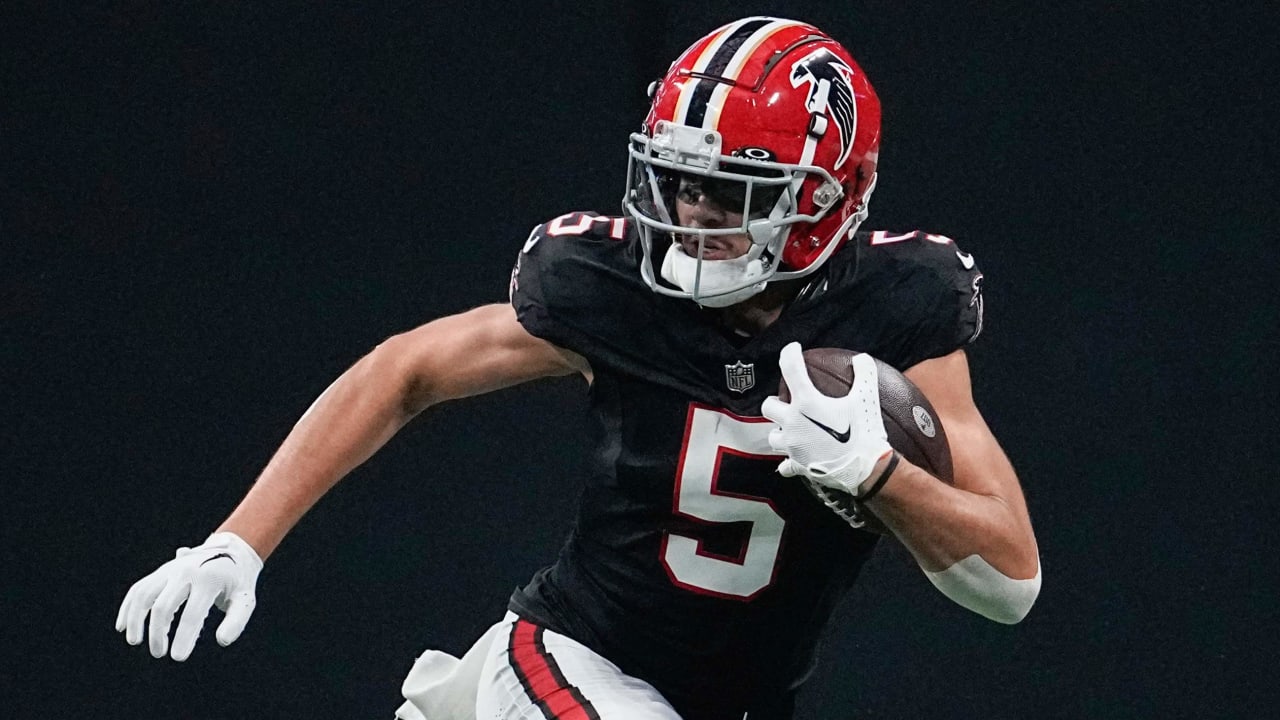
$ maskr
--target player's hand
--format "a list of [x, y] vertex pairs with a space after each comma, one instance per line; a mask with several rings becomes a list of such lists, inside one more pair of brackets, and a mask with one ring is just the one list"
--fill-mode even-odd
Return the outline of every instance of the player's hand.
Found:
[[211, 607], [215, 605], [227, 614], [215, 633], [218, 641], [223, 647], [235, 641], [244, 629], [256, 604], [255, 587], [263, 562], [251, 546], [233, 532], [212, 534], [205, 543], [195, 548], [180, 548], [174, 558], [134, 584], [127, 594], [119, 610], [115, 625], [117, 631], [124, 631], [128, 644], [137, 645], [142, 642], [144, 622], [150, 613], [148, 632], [150, 653], [157, 658], [163, 657], [168, 649], [169, 630], [179, 605], [186, 604], [172, 644], [171, 658], [181, 662], [190, 655]]
[[761, 413], [779, 426], [770, 432], [769, 441], [774, 450], [787, 455], [778, 468], [780, 474], [787, 477], [802, 475], [821, 485], [857, 495], [859, 487], [870, 477], [877, 462], [892, 452], [881, 414], [878, 377], [875, 361], [867, 353], [853, 357], [854, 379], [847, 395], [839, 398], [828, 397], [815, 388], [808, 374], [800, 345], [794, 342], [781, 349], [779, 365], [791, 396], [789, 404], [776, 396], [768, 397], [762, 405]]

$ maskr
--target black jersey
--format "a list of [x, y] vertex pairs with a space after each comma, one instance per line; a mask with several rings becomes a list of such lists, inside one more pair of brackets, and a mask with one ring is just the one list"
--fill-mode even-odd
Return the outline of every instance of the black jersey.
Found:
[[595, 375], [590, 392], [590, 469], [574, 529], [555, 564], [539, 572], [511, 598], [511, 611], [593, 648], [626, 672], [654, 684], [685, 718], [740, 717], [745, 710], [792, 692], [810, 672], [823, 626], [874, 546], [877, 536], [853, 529], [812, 497], [799, 481], [775, 473], [781, 458], [770, 448], [760, 404], [779, 387], [779, 350], [788, 343], [865, 351], [900, 369], [950, 352], [975, 338], [981, 327], [980, 272], [948, 238], [923, 234], [860, 233], [815, 273], [774, 323], [752, 338], [735, 338], [694, 302], [653, 293], [640, 278], [641, 245], [629, 220], [578, 213], [536, 228], [526, 242], [512, 277], [511, 297], [520, 321], [530, 333], [586, 357]]

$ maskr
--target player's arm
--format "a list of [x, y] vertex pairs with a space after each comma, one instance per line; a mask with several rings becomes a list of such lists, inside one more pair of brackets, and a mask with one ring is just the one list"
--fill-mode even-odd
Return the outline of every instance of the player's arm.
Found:
[[938, 481], [923, 470], [903, 460], [866, 506], [900, 538], [933, 583], [953, 601], [1000, 622], [1017, 622], [1025, 616], [1037, 596], [1040, 584], [1040, 567], [1036, 541], [1026, 505], [1015, 471], [973, 401], [967, 358], [961, 349], [944, 356], [924, 361], [904, 373], [928, 397], [946, 431], [953, 457], [954, 487]]
[[123, 601], [115, 623], [130, 644], [140, 644], [146, 622], [152, 656], [161, 657], [169, 650], [168, 632], [179, 607], [186, 605], [173, 641], [172, 658], [181, 661], [190, 655], [210, 607], [215, 604], [227, 614], [217, 631], [217, 641], [226, 646], [240, 635], [254, 609], [256, 580], [263, 562], [302, 515], [344, 476], [372, 455], [414, 416], [436, 403], [487, 392], [543, 377], [591, 372], [583, 359], [527, 333], [509, 305], [490, 305], [438, 320], [386, 340], [348, 369], [322, 394], [296, 424], [242, 502], [210, 538], [197, 548], [181, 548], [176, 557], [133, 585]]
[[304, 513], [346, 474], [365, 461], [416, 415], [438, 402], [478, 395], [539, 378], [589, 372], [584, 359], [529, 334], [518, 321], [511, 305], [495, 304], [448, 316], [385, 340], [337, 379], [302, 416], [242, 502], [218, 530], [232, 532], [245, 539], [265, 559]]
[[936, 587], [958, 604], [999, 622], [1016, 623], [1026, 615], [1039, 592], [1040, 576], [1036, 542], [1016, 475], [973, 403], [965, 354], [960, 350], [918, 364], [905, 373], [928, 397], [947, 434], [953, 457], [954, 486], [947, 485], [899, 456], [888, 443], [880, 408], [878, 375], [874, 359], [862, 353], [852, 357], [854, 377], [848, 395], [833, 398], [817, 391], [809, 378], [800, 346], [794, 342], [782, 349], [778, 363], [792, 395], [789, 403], [772, 396], [762, 403], [761, 413], [779, 425], [770, 434], [770, 446], [786, 455], [778, 470], [784, 476], [802, 475], [821, 485], [851, 494], [888, 526], [911, 552]]

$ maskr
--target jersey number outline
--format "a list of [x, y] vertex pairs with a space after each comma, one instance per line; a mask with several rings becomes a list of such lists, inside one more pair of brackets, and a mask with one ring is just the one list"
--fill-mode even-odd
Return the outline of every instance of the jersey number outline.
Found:
[[672, 513], [703, 524], [748, 522], [752, 530], [736, 558], [708, 552], [698, 538], [670, 531], [664, 532], [660, 553], [663, 566], [673, 584], [696, 593], [748, 602], [774, 583], [786, 522], [769, 498], [724, 491], [717, 488], [721, 459], [727, 454], [776, 465], [783, 457], [771, 449], [767, 437], [773, 426], [767, 419], [737, 416], [722, 409], [691, 402], [688, 415], [683, 445], [676, 472]]
[[617, 240], [625, 239], [625, 218], [614, 218], [579, 212], [572, 212], [555, 218], [546, 225], [546, 235], [552, 237], [567, 235], [581, 235], [585, 233], [596, 223], [609, 223], [611, 238]]
[[[920, 230], [915, 230], [905, 233], [893, 235], [883, 230], [878, 230], [873, 232], [869, 242], [870, 246], [874, 246], [897, 243], [913, 239], [921, 235]], [[947, 236], [939, 234], [926, 233], [922, 236], [927, 241], [942, 245], [953, 244], [954, 240]]]

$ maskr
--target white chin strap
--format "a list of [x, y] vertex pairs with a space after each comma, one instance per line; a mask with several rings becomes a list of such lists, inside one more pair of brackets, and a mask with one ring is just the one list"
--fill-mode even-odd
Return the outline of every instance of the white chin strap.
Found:
[[[692, 295], [695, 302], [705, 307], [722, 308], [741, 302], [761, 292], [767, 284], [763, 281], [740, 287], [743, 283], [748, 283], [754, 278], [764, 275], [764, 266], [755, 252], [737, 258], [722, 260], [700, 260], [686, 254], [679, 243], [673, 243], [665, 255], [661, 270], [662, 277]], [[737, 286], [737, 290], [725, 290]]]

